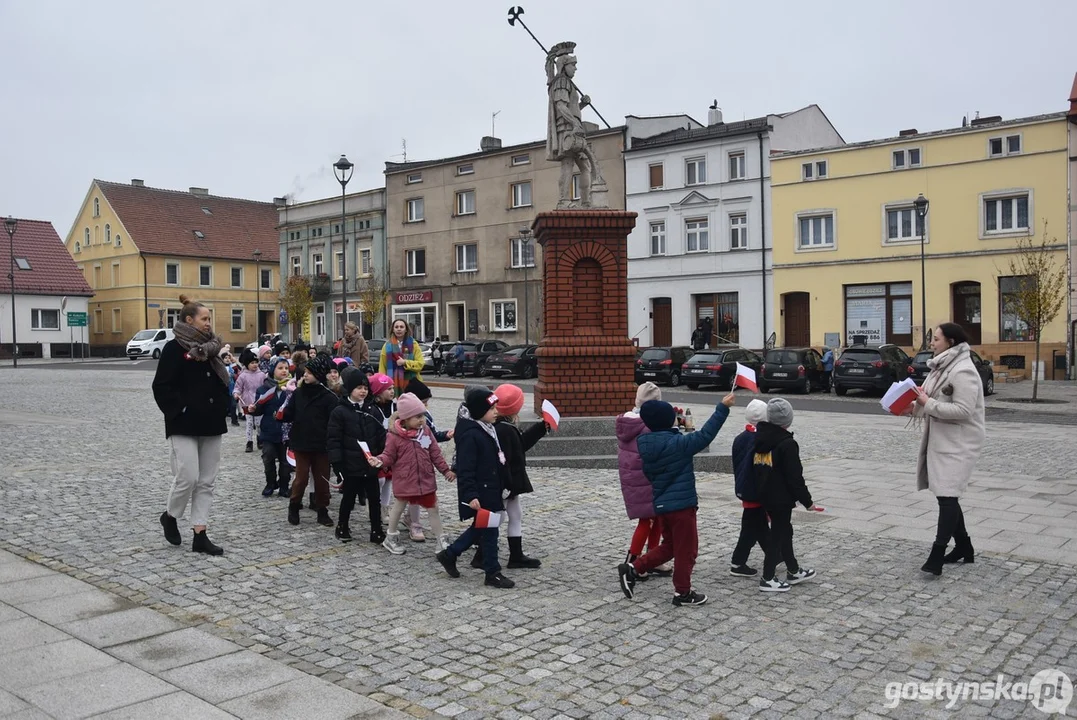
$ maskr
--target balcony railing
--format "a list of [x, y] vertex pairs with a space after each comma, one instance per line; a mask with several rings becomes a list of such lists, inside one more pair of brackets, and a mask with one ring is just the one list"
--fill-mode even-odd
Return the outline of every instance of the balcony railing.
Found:
[[332, 283], [329, 275], [324, 273], [309, 276], [312, 298], [316, 301], [324, 301], [330, 297], [332, 290]]

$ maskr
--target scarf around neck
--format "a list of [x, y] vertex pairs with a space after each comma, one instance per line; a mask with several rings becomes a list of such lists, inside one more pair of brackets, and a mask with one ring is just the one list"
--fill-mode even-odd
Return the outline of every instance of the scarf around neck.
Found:
[[414, 339], [408, 335], [401, 343], [397, 343], [394, 337], [385, 345], [386, 373], [393, 381], [398, 394], [403, 392], [407, 386], [408, 382], [412, 377], [416, 377], [418, 373], [406, 370], [403, 363], [397, 364], [393, 358], [393, 354], [399, 354], [406, 360], [414, 359]]
[[356, 349], [358, 348], [361, 340], [366, 340], [358, 333], [350, 339], [345, 335], [340, 347], [340, 357], [351, 357]]
[[472, 417], [466, 405], [462, 405], [458, 413], [459, 417], [473, 421], [489, 435], [493, 440], [498, 450], [498, 456], [499, 460], [502, 465], [506, 465], [506, 459], [497, 436], [494, 425]]
[[924, 383], [924, 392], [934, 399], [945, 386], [944, 380], [948, 378], [950, 373], [958, 361], [969, 356], [970, 349], [968, 343], [960, 343], [952, 347], [932, 358], [927, 363], [931, 371]]
[[229, 377], [227, 369], [219, 356], [222, 344], [218, 336], [211, 332], [206, 333], [196, 328], [192, 324], [182, 321], [175, 324], [173, 330], [177, 343], [183, 348], [187, 359], [199, 362], [208, 362], [211, 368], [225, 386], [229, 385]]

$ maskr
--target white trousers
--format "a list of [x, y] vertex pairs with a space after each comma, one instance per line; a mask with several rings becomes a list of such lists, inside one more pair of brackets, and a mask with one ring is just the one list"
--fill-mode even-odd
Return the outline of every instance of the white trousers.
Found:
[[503, 517], [507, 515], [507, 537], [522, 537], [522, 506], [520, 500], [520, 494], [510, 499], [506, 499], [504, 503], [505, 509], [503, 512]]
[[[379, 478], [380, 490], [380, 503], [382, 507], [387, 509], [385, 514], [387, 514], [394, 503], [395, 498], [392, 491], [392, 479]], [[413, 530], [421, 530], [420, 511], [419, 506], [408, 504], [407, 509], [409, 525]], [[392, 530], [392, 526], [389, 526], [388, 532]]]
[[208, 524], [208, 517], [213, 499], [213, 488], [220, 464], [222, 436], [199, 437], [172, 435], [170, 439], [171, 447], [171, 464], [174, 478], [170, 491], [167, 508], [168, 514], [178, 520], [183, 518], [189, 502], [191, 507], [191, 526], [203, 526]]

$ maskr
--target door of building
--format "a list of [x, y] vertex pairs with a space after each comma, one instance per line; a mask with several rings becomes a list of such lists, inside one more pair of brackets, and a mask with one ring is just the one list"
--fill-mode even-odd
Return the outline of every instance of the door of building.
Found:
[[969, 337], [970, 345], [979, 345], [981, 341], [981, 288], [979, 282], [959, 282], [952, 285], [952, 301], [954, 322], [962, 327]]
[[672, 310], [670, 298], [652, 298], [652, 344], [656, 346], [672, 346]]
[[784, 323], [784, 345], [790, 347], [805, 347], [810, 345], [810, 295], [806, 292], [794, 292], [783, 295], [784, 305], [783, 313]]

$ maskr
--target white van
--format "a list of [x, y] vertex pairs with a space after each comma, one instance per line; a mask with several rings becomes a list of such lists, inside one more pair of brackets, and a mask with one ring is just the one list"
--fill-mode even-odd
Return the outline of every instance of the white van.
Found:
[[172, 329], [146, 329], [138, 332], [127, 344], [126, 355], [132, 360], [148, 357], [158, 360], [166, 343], [175, 337]]

